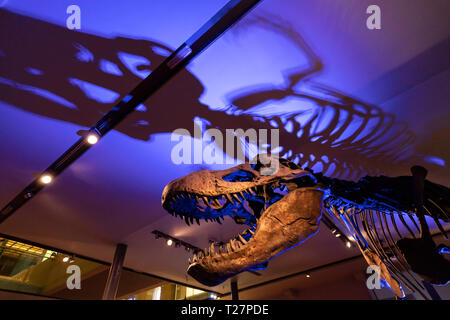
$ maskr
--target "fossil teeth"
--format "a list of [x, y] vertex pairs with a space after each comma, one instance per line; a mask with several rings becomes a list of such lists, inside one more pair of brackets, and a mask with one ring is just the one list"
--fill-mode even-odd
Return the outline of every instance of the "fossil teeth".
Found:
[[207, 206], [210, 206], [210, 204], [207, 197], [206, 196], [202, 196], [202, 198], [204, 202]]
[[192, 264], [192, 262], [191, 258], [188, 258], [188, 263], [191, 264]]
[[185, 223], [189, 226], [190, 224], [187, 216], [184, 216]]
[[244, 193], [243, 192], [239, 192], [239, 193], [244, 200], [245, 198]]
[[250, 194], [255, 195], [256, 195], [255, 191], [251, 188], [250, 188], [247, 190]]
[[241, 203], [242, 201], [237, 195], [236, 193], [233, 193], [232, 196]]
[[238, 236], [238, 237], [240, 241], [244, 244], [248, 243], [247, 242], [241, 235], [240, 233]]
[[253, 235], [256, 233], [250, 229], [247, 230]]
[[221, 206], [221, 205], [218, 199], [213, 198], [212, 201], [215, 205], [220, 206]]
[[230, 195], [228, 194], [225, 195], [227, 199], [228, 199], [230, 203], [233, 203], [233, 201]]
[[197, 255], [195, 253], [193, 256], [193, 260], [191, 261], [195, 262], [198, 261]]
[[233, 251], [237, 251], [238, 249], [238, 247], [237, 247], [234, 239], [230, 240], [230, 247], [231, 247]]
[[196, 202], [199, 202], [199, 198], [198, 195], [195, 195], [195, 198]]
[[200, 225], [200, 222], [198, 217], [195, 218], [197, 224]]
[[234, 250], [232, 248], [230, 244], [231, 243], [227, 243], [226, 246], [227, 252], [230, 253]]
[[209, 249], [209, 253], [211, 257], [215, 255], [214, 246], [214, 242], [211, 242]]

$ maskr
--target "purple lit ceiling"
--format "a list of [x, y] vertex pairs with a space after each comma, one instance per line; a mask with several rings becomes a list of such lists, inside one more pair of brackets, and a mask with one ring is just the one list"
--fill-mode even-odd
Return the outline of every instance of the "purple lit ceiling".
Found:
[[[169, 248], [150, 233], [157, 229], [200, 247], [206, 247], [209, 240], [224, 241], [242, 229], [230, 220], [223, 227], [213, 224], [189, 227], [164, 212], [160, 205], [160, 195], [166, 183], [195, 170], [226, 167], [219, 165], [175, 165], [171, 160], [171, 132], [181, 127], [193, 132], [194, 126], [228, 128], [279, 127], [284, 156], [329, 175], [354, 180], [366, 174], [408, 175], [411, 164], [420, 164], [428, 168], [430, 180], [449, 186], [450, 138], [450, 37], [450, 1], [405, 0], [392, 2], [358, 0], [338, 1], [263, 0], [260, 5], [212, 45], [120, 125], [60, 176], [52, 184], [0, 226], [0, 232], [107, 261], [111, 260], [116, 242], [125, 242], [129, 247], [125, 265], [130, 268], [198, 285], [185, 275], [188, 253], [181, 249]], [[44, 169], [78, 139], [76, 132], [90, 127], [122, 97], [227, 2], [208, 0], [184, 1], [75, 1], [81, 9], [81, 31], [66, 29], [66, 9], [73, 1], [6, 0], [1, 8], [0, 89], [0, 208], [33, 179], [33, 174]], [[246, 273], [240, 277], [242, 285], [253, 284], [355, 255], [357, 251], [345, 247], [324, 228], [314, 238], [273, 261], [261, 276]], [[368, 30], [366, 26], [366, 7], [379, 3], [382, 14], [382, 30]], [[216, 290], [224, 292], [230, 289], [220, 285]]]

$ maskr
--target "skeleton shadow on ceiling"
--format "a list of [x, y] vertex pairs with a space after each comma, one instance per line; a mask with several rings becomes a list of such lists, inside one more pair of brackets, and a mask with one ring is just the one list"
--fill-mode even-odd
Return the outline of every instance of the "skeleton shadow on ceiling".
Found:
[[[323, 70], [323, 64], [300, 35], [286, 24], [276, 23], [279, 19], [269, 19], [262, 17], [248, 17], [239, 23], [239, 28], [230, 32], [242, 32], [243, 27], [263, 28], [286, 37], [308, 56], [309, 64], [283, 72], [286, 82], [285, 87], [266, 86], [243, 88], [237, 92], [228, 94], [230, 106], [222, 110], [213, 110], [198, 101], [204, 90], [200, 81], [185, 68], [179, 74], [151, 97], [115, 129], [133, 138], [146, 141], [155, 133], [170, 133], [179, 128], [190, 128], [194, 118], [204, 119], [207, 127], [213, 127], [223, 131], [227, 128], [260, 129], [280, 128], [281, 156], [330, 176], [347, 179], [356, 179], [366, 174], [388, 173], [390, 169], [400, 166], [405, 167], [424, 162], [412, 152], [415, 138], [406, 125], [380, 109], [312, 81], [313, 77]], [[60, 26], [0, 9], [0, 19], [7, 28], [2, 28], [2, 45], [0, 49], [0, 93], [3, 101], [16, 107], [35, 114], [72, 123], [88, 128], [95, 123], [119, 101], [122, 96], [130, 91], [172, 52], [171, 48], [153, 41], [132, 39], [123, 37], [108, 38], [72, 31]], [[295, 99], [298, 103], [298, 109], [288, 113], [266, 116], [260, 107], [284, 99]]]

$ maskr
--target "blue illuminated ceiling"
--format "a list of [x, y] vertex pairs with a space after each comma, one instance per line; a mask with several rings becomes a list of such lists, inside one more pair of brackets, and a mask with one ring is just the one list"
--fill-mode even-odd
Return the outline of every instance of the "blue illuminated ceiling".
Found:
[[[150, 235], [151, 230], [158, 229], [203, 247], [211, 237], [224, 238], [233, 234], [237, 226], [189, 228], [164, 213], [160, 206], [160, 196], [165, 183], [195, 170], [221, 165], [176, 165], [172, 163], [170, 133], [179, 127], [193, 131], [195, 118], [204, 127], [231, 128], [280, 128], [280, 143], [286, 156], [318, 171], [341, 178], [356, 179], [365, 174], [405, 175], [413, 163], [429, 168], [430, 179], [448, 186], [450, 182], [449, 153], [450, 94], [449, 53], [450, 22], [447, 17], [450, 7], [448, 1], [398, 1], [389, 4], [379, 1], [334, 1], [266, 0], [218, 40], [62, 175], [50, 186], [0, 227], [2, 232], [105, 260], [110, 259], [115, 242], [129, 243], [129, 267], [184, 281], [185, 257], [173, 257], [173, 251], [163, 251]], [[0, 207], [5, 204], [39, 172], [64, 152], [78, 137], [75, 132], [90, 127], [216, 12], [227, 1], [132, 1], [128, 2], [94, 1], [75, 1], [81, 8], [81, 31], [66, 29], [66, 9], [73, 1], [55, 1], [7, 0], [1, 10], [0, 87]], [[367, 5], [379, 2], [383, 13], [381, 30], [369, 31], [365, 24]], [[317, 266], [349, 254], [344, 248], [320, 257], [305, 253]], [[290, 260], [283, 260], [271, 275], [301, 268]], [[148, 258], [157, 252], [162, 256], [161, 263]], [[248, 284], [260, 280], [249, 278]], [[316, 243], [327, 243], [323, 237]]]

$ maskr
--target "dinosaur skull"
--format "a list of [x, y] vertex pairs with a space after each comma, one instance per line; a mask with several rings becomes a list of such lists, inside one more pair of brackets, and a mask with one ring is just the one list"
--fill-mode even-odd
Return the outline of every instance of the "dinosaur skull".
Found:
[[265, 268], [269, 259], [298, 244], [316, 232], [321, 215], [323, 192], [317, 185], [315, 177], [292, 162], [275, 156], [260, 155], [256, 161], [242, 164], [227, 170], [217, 171], [205, 170], [193, 173], [171, 182], [165, 187], [162, 197], [162, 205], [169, 213], [183, 217], [188, 225], [195, 221], [199, 224], [200, 219], [213, 220], [220, 223], [224, 216], [231, 216], [237, 224], [248, 224], [250, 228], [217, 248], [213, 242], [209, 248], [195, 254], [187, 272], [204, 285], [214, 286], [239, 273], [245, 271]]

